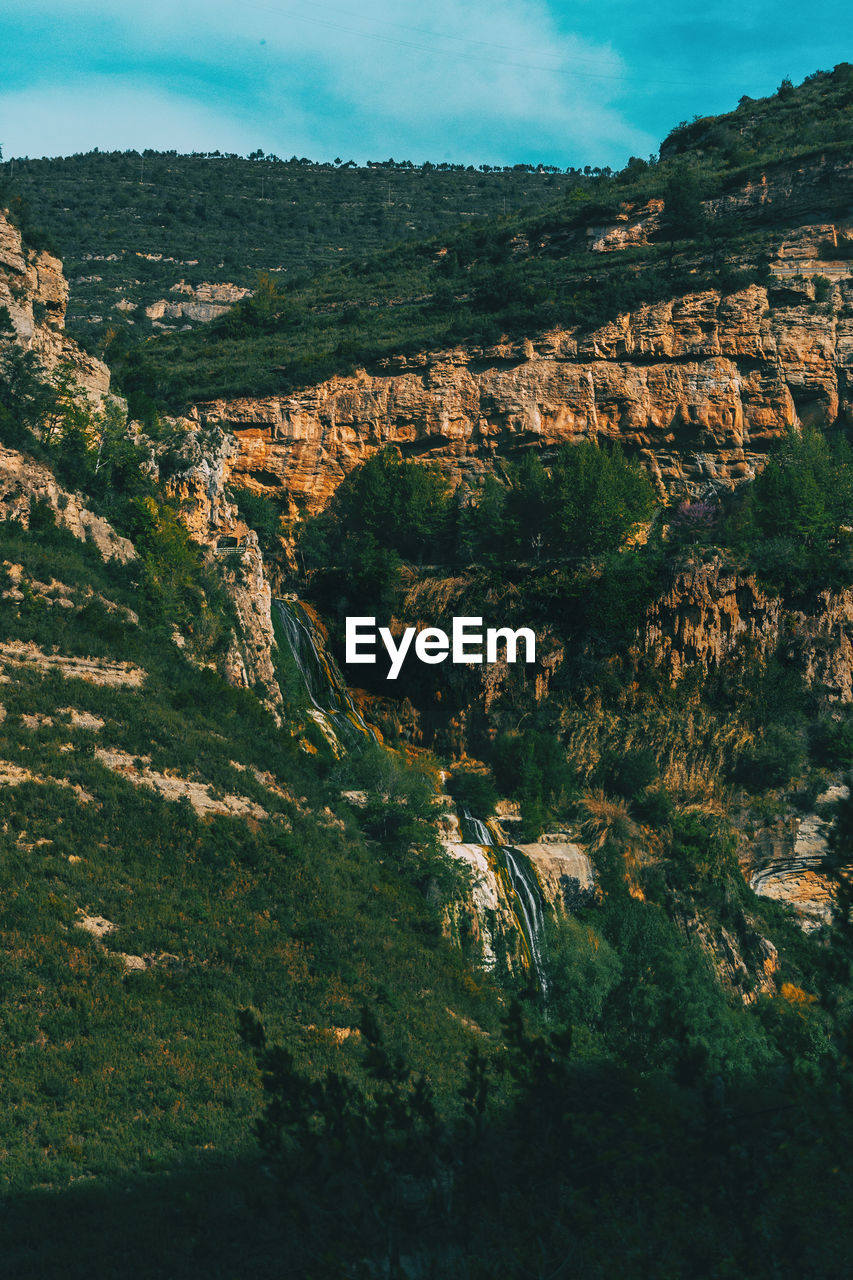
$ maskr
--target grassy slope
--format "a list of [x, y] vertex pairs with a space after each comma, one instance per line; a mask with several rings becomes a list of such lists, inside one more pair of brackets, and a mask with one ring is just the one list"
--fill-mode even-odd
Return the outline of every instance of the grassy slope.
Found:
[[[114, 306], [123, 296], [143, 306], [164, 296], [176, 282], [226, 281], [253, 287], [257, 270], [276, 271], [284, 281], [315, 273], [354, 255], [371, 253], [394, 242], [424, 238], [468, 220], [492, 219], [546, 203], [584, 178], [564, 174], [517, 171], [484, 174], [471, 168], [350, 168], [273, 160], [115, 152], [78, 155], [62, 159], [14, 161], [14, 187], [31, 207], [31, 219], [47, 234], [62, 257], [72, 284], [68, 326], [78, 335], [97, 335], [104, 328], [93, 316], [121, 325], [124, 316]], [[134, 319], [147, 328], [144, 315]]]
[[[74, 608], [63, 609], [34, 596], [0, 602], [0, 625], [6, 638], [32, 640], [44, 649], [134, 661], [149, 673], [143, 689], [110, 689], [23, 668], [3, 686], [0, 758], [44, 777], [82, 786], [95, 802], [82, 804], [68, 786], [30, 782], [4, 789], [1, 843], [4, 874], [2, 909], [3, 1038], [6, 1049], [0, 1175], [5, 1190], [62, 1186], [77, 1178], [113, 1177], [123, 1170], [165, 1170], [194, 1155], [213, 1161], [251, 1146], [251, 1122], [260, 1098], [256, 1069], [237, 1038], [236, 1010], [252, 1004], [314, 1069], [352, 1060], [352, 1052], [315, 1028], [357, 1024], [361, 1003], [379, 1001], [393, 1017], [395, 1042], [428, 1069], [440, 1089], [451, 1087], [471, 1037], [446, 1007], [494, 1026], [497, 1005], [486, 984], [442, 938], [437, 911], [427, 905], [413, 875], [364, 841], [351, 818], [338, 825], [322, 810], [339, 793], [323, 779], [329, 765], [309, 762], [251, 695], [187, 664], [163, 631], [122, 622], [92, 604], [86, 588], [139, 609], [132, 573], [103, 566], [96, 554], [62, 533], [31, 535], [0, 525], [0, 560], [24, 565], [24, 578], [42, 582], [56, 576], [73, 591]], [[112, 773], [93, 754], [100, 745], [151, 758], [151, 767], [209, 783], [222, 792], [250, 797], [271, 813], [266, 822], [227, 817], [200, 819], [187, 803], [169, 801]], [[74, 925], [78, 910], [105, 917], [120, 927], [100, 944]], [[116, 954], [170, 953], [173, 962], [128, 975]], [[101, 730], [75, 729], [57, 709], [72, 707], [105, 720]], [[270, 770], [295, 801], [282, 800], [238, 765]], [[30, 728], [21, 716], [52, 716], [54, 723]]]

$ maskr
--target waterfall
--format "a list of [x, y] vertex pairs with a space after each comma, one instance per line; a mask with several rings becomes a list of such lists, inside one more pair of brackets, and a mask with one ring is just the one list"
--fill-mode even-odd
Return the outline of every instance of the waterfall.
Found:
[[525, 933], [530, 948], [531, 958], [543, 995], [547, 994], [547, 979], [542, 949], [544, 934], [544, 917], [541, 892], [535, 875], [522, 855], [510, 846], [502, 846], [515, 898], [523, 916]]
[[543, 952], [543, 945], [545, 924], [541, 890], [535, 875], [523, 854], [512, 846], [506, 845], [495, 846], [487, 826], [482, 820], [473, 816], [467, 808], [463, 808], [462, 815], [465, 824], [474, 835], [474, 843], [495, 849], [503, 859], [521, 928], [528, 945], [531, 962], [543, 995], [547, 994], [547, 978]]
[[464, 807], [463, 812], [463, 818], [474, 834], [474, 843], [490, 847], [493, 843], [491, 836], [486, 825], [481, 819], [473, 817], [468, 809]]
[[369, 739], [378, 740], [376, 732], [366, 722], [351, 697], [342, 675], [327, 649], [322, 635], [307, 609], [296, 599], [274, 601], [275, 612], [303, 679], [311, 705], [310, 715], [338, 756]]
[[[449, 843], [449, 849], [467, 852], [464, 861], [476, 863], [474, 901], [486, 919], [503, 903], [507, 921], [513, 920], [521, 934], [542, 993], [547, 994], [547, 980], [543, 953], [544, 917], [542, 894], [538, 880], [524, 853], [510, 845], [495, 845], [485, 821], [462, 809], [462, 821], [471, 844]], [[365, 721], [350, 695], [343, 677], [327, 649], [323, 635], [307, 608], [294, 598], [274, 600], [275, 615], [302, 677], [311, 705], [308, 712], [338, 756], [368, 740], [378, 741], [378, 735]], [[494, 954], [487, 941], [484, 945], [485, 959], [494, 964]]]

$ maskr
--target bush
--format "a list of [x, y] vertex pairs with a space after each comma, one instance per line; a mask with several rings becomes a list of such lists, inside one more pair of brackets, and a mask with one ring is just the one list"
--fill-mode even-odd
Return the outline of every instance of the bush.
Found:
[[362, 536], [380, 548], [396, 552], [405, 559], [418, 562], [440, 558], [445, 551], [449, 517], [449, 484], [443, 475], [433, 466], [405, 462], [391, 448], [385, 448], [349, 476], [338, 489], [333, 505], [334, 518], [341, 531]]
[[540, 829], [549, 811], [564, 809], [577, 790], [575, 774], [567, 760], [565, 750], [555, 730], [545, 727], [530, 729], [523, 733], [513, 732], [504, 734], [496, 741], [492, 761], [496, 780], [501, 793], [520, 801], [525, 824]]
[[666, 827], [670, 822], [673, 809], [672, 801], [667, 791], [662, 787], [647, 790], [633, 798], [631, 807], [633, 814], [643, 823], [647, 826], [657, 830]]
[[241, 519], [256, 532], [260, 546], [265, 551], [273, 549], [276, 545], [279, 533], [281, 512], [278, 503], [263, 495], [244, 488], [234, 488], [232, 492]]
[[848, 715], [841, 719], [821, 719], [814, 722], [809, 726], [809, 756], [818, 765], [849, 768], [853, 763], [853, 723]]
[[653, 753], [648, 747], [626, 751], [609, 751], [603, 754], [596, 770], [596, 782], [609, 792], [630, 799], [648, 787], [658, 776], [659, 770]]
[[468, 809], [473, 816], [483, 819], [490, 817], [494, 812], [498, 796], [492, 773], [465, 769], [455, 771], [448, 784], [448, 791], [459, 808]]
[[769, 725], [765, 731], [761, 740], [750, 750], [742, 754], [734, 769], [734, 778], [751, 791], [760, 791], [784, 785], [801, 767], [804, 755], [803, 747], [795, 733], [783, 726]]

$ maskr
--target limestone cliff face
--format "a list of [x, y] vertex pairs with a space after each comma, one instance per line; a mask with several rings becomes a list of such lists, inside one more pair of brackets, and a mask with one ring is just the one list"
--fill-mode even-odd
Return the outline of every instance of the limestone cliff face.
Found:
[[108, 368], [101, 361], [81, 350], [64, 332], [65, 316], [68, 298], [68, 286], [60, 260], [45, 252], [37, 252], [24, 245], [19, 230], [0, 212], [0, 307], [7, 307], [15, 332], [13, 341], [25, 350], [33, 350], [49, 372], [62, 363], [68, 363], [73, 369], [75, 379], [98, 407], [109, 390], [110, 376]]
[[764, 593], [752, 575], [737, 574], [717, 560], [688, 565], [675, 577], [668, 591], [657, 599], [647, 615], [643, 639], [646, 650], [677, 679], [689, 668], [698, 664], [706, 670], [717, 667], [727, 658], [750, 644], [759, 655], [779, 650], [803, 671], [808, 684], [816, 684], [829, 699], [843, 703], [853, 702], [853, 591], [821, 592], [810, 612], [785, 607], [778, 597]]
[[256, 534], [240, 518], [228, 489], [231, 465], [238, 452], [234, 437], [218, 428], [201, 429], [191, 420], [174, 420], [174, 435], [159, 459], [160, 478], [194, 540], [206, 547], [208, 556], [215, 557], [221, 581], [234, 603], [238, 626], [226, 656], [224, 674], [231, 684], [253, 688], [279, 720], [282, 698], [275, 674], [272, 656], [277, 647], [271, 614], [272, 594]]
[[84, 496], [62, 489], [49, 468], [19, 452], [0, 445], [0, 520], [15, 520], [28, 527], [32, 500], [46, 502], [52, 510], [59, 525], [69, 530], [75, 537], [93, 542], [106, 560], [114, 559], [124, 563], [134, 559], [136, 553], [130, 541], [116, 533], [107, 520], [86, 509]]
[[451, 350], [389, 360], [378, 372], [334, 378], [294, 395], [206, 403], [193, 410], [199, 426], [233, 433], [239, 450], [226, 466], [235, 482], [262, 492], [287, 495], [294, 509], [321, 510], [347, 473], [384, 445], [397, 446], [405, 456], [436, 461], [457, 479], [489, 469], [496, 455], [511, 456], [531, 447], [545, 450], [586, 439], [616, 440], [642, 458], [655, 478], [673, 492], [733, 484], [760, 469], [769, 446], [792, 424], [853, 421], [853, 286], [847, 264], [825, 303], [814, 303], [814, 284], [800, 281], [797, 289], [753, 287], [726, 296], [710, 290], [639, 308], [594, 331], [552, 331], [537, 339], [485, 349]]
[[755, 893], [793, 906], [803, 930], [809, 932], [831, 921], [835, 899], [835, 887], [826, 865], [830, 831], [836, 815], [836, 805], [850, 794], [846, 782], [838, 780], [815, 798], [815, 811], [805, 814], [789, 810], [769, 819], [757, 830], [741, 835], [739, 858], [745, 877]]
[[239, 626], [226, 659], [226, 677], [232, 685], [254, 688], [279, 723], [282, 697], [275, 673], [272, 655], [277, 647], [271, 617], [271, 590], [264, 574], [263, 559], [254, 532], [250, 532], [239, 548], [224, 552], [217, 558], [223, 583], [234, 603]]
[[168, 447], [168, 475], [165, 471], [166, 460], [160, 456], [160, 477], [170, 495], [178, 505], [182, 518], [195, 541], [215, 547], [221, 538], [245, 535], [247, 526], [240, 521], [236, 506], [228, 492], [228, 484], [239, 454], [239, 448], [234, 436], [218, 427], [202, 428], [193, 420], [173, 419], [174, 435]]

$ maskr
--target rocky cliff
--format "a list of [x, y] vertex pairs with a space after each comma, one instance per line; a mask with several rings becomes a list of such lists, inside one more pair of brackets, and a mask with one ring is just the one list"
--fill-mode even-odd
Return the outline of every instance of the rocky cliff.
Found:
[[[218, 427], [234, 435], [239, 449], [226, 468], [236, 482], [265, 493], [287, 496], [294, 512], [321, 510], [345, 475], [383, 445], [397, 446], [403, 455], [437, 462], [457, 479], [488, 470], [496, 458], [588, 439], [617, 440], [642, 459], [659, 482], [673, 492], [732, 484], [755, 473], [771, 445], [793, 424], [829, 425], [853, 421], [853, 288], [849, 263], [840, 265], [837, 280], [817, 286], [805, 273], [768, 287], [753, 286], [729, 295], [707, 290], [637, 309], [594, 331], [554, 330], [536, 339], [484, 349], [456, 349], [394, 359], [381, 370], [334, 378], [294, 395], [205, 403], [193, 410], [199, 427]], [[816, 255], [821, 238], [816, 233], [810, 242]]]
[[782, 653], [786, 661], [803, 671], [806, 682], [817, 687], [831, 701], [853, 703], [853, 591], [821, 591], [809, 612], [784, 605], [779, 597], [763, 591], [752, 574], [739, 573], [725, 567], [717, 556], [711, 562], [688, 564], [673, 580], [668, 590], [655, 601], [647, 616], [643, 637], [646, 651], [677, 679], [690, 667], [698, 665], [709, 671], [748, 645], [761, 654]]
[[116, 560], [124, 564], [137, 556], [130, 541], [116, 533], [107, 520], [89, 510], [82, 494], [70, 492], [59, 485], [50, 468], [20, 452], [0, 445], [0, 520], [14, 520], [25, 528], [29, 527], [32, 502], [47, 504], [53, 513], [58, 525], [68, 529], [76, 538], [94, 543], [105, 560]]
[[60, 260], [47, 252], [36, 252], [25, 245], [17, 227], [0, 211], [0, 308], [6, 307], [14, 329], [11, 340], [25, 350], [32, 350], [38, 355], [47, 370], [51, 371], [61, 364], [70, 364], [76, 381], [98, 406], [109, 389], [110, 372], [104, 363], [85, 352], [65, 334], [64, 328], [69, 289]]

